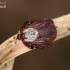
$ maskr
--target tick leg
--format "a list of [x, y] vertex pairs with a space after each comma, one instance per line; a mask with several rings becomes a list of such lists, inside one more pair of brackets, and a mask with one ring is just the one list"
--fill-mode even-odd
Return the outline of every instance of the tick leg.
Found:
[[46, 18], [42, 20], [46, 20], [53, 23], [54, 22], [50, 19]]
[[44, 49], [44, 47], [51, 47], [53, 45], [50, 44], [46, 44], [48, 45], [40, 46], [41, 49]]
[[20, 39], [25, 39], [24, 34], [23, 32], [22, 34], [18, 34], [17, 37], [17, 39], [22, 40]]
[[20, 29], [20, 33], [23, 33], [23, 29], [31, 23], [32, 22], [27, 21], [25, 23], [24, 21], [23, 27]]
[[44, 49], [44, 46], [40, 46], [41, 49]]
[[18, 34], [17, 37], [17, 39], [21, 40], [21, 34]]
[[26, 21], [23, 25], [23, 27], [26, 27], [29, 23], [29, 21]]
[[33, 21], [31, 18], [30, 23], [32, 23], [37, 20], [34, 19]]
[[34, 48], [38, 49], [39, 48], [44, 49], [44, 46], [37, 46]]
[[35, 46], [36, 49], [40, 48], [38, 47], [40, 46]]
[[34, 46], [29, 47], [32, 49], [34, 49]]
[[51, 44], [47, 44], [46, 47], [51, 47], [53, 45]]
[[29, 45], [25, 45], [32, 49], [34, 48], [34, 46], [30, 44], [27, 44]]

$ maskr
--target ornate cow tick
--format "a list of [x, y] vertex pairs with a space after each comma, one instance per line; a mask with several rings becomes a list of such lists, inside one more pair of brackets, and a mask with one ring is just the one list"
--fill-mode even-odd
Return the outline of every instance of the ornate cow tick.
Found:
[[17, 39], [22, 40], [23, 43], [27, 46], [32, 49], [35, 48], [44, 48], [44, 46], [50, 47], [49, 46], [51, 43], [56, 37], [57, 33], [56, 28], [53, 21], [49, 19], [42, 19], [40, 20], [35, 20], [30, 22], [28, 21], [25, 22], [23, 26], [20, 30], [20, 34], [17, 35]]

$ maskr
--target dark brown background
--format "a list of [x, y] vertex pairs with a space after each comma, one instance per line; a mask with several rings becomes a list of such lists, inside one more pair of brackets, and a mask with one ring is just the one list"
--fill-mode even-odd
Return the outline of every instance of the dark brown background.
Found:
[[[53, 19], [51, 18], [54, 18], [70, 13], [70, 0], [0, 0], [1, 1], [6, 1], [7, 8], [5, 9], [0, 9], [0, 43], [1, 43], [13, 35], [16, 34], [19, 29], [23, 24], [26, 20], [35, 19], [49, 18]], [[67, 38], [64, 38], [53, 43], [51, 44], [54, 45], [50, 48], [45, 48], [44, 50], [40, 49], [36, 50], [26, 53], [25, 54], [18, 57], [16, 59], [14, 66], [14, 70], [70, 70], [70, 37], [65, 37]]]

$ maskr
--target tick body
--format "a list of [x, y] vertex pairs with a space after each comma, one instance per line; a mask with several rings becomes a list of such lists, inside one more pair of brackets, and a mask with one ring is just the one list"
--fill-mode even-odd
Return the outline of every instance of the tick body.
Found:
[[20, 30], [20, 34], [17, 35], [17, 37], [20, 41], [21, 39], [23, 43], [30, 48], [33, 48], [31, 49], [36, 48], [44, 48], [44, 46], [47, 46], [47, 48], [56, 37], [57, 33], [56, 28], [53, 21], [49, 19], [43, 19], [41, 20], [35, 20], [30, 22], [26, 21], [23, 26]]

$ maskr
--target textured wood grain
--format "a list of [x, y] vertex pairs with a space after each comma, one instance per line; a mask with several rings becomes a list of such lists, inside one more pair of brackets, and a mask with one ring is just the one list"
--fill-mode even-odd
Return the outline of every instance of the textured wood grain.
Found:
[[[6, 63], [7, 62], [12, 59], [13, 59], [18, 56], [29, 51], [31, 51], [31, 49], [30, 49], [23, 44], [21, 40], [16, 39], [17, 37], [17, 35], [19, 32], [18, 33], [10, 38], [0, 45], [0, 65], [2, 68], [2, 64]], [[55, 25], [57, 30], [57, 36], [55, 40], [54, 41], [58, 40], [67, 36], [70, 36], [70, 29], [69, 31], [70, 27], [70, 14], [69, 14], [67, 15], [66, 15], [53, 19]]]
[[69, 31], [70, 25], [70, 14], [66, 15], [65, 15], [58, 18], [53, 19], [54, 23], [57, 28], [56, 27], [57, 31], [57, 36], [55, 40], [55, 41], [65, 37], [68, 36], [70, 36], [70, 29]]
[[13, 59], [4, 64], [0, 66], [0, 70], [12, 70], [13, 69], [14, 61], [16, 59]]
[[[10, 57], [12, 60], [15, 56], [18, 56], [18, 55], [22, 54], [22, 51], [24, 53], [30, 51], [31, 49], [30, 49], [24, 45], [22, 42], [23, 42], [15, 38], [17, 38], [17, 35], [15, 35], [4, 42], [0, 47], [0, 55], [2, 56], [0, 57], [0, 63], [2, 65], [4, 62], [6, 62], [10, 60]], [[16, 52], [15, 54], [14, 52]], [[24, 51], [24, 52], [23, 51]], [[14, 56], [14, 57], [13, 56]]]

